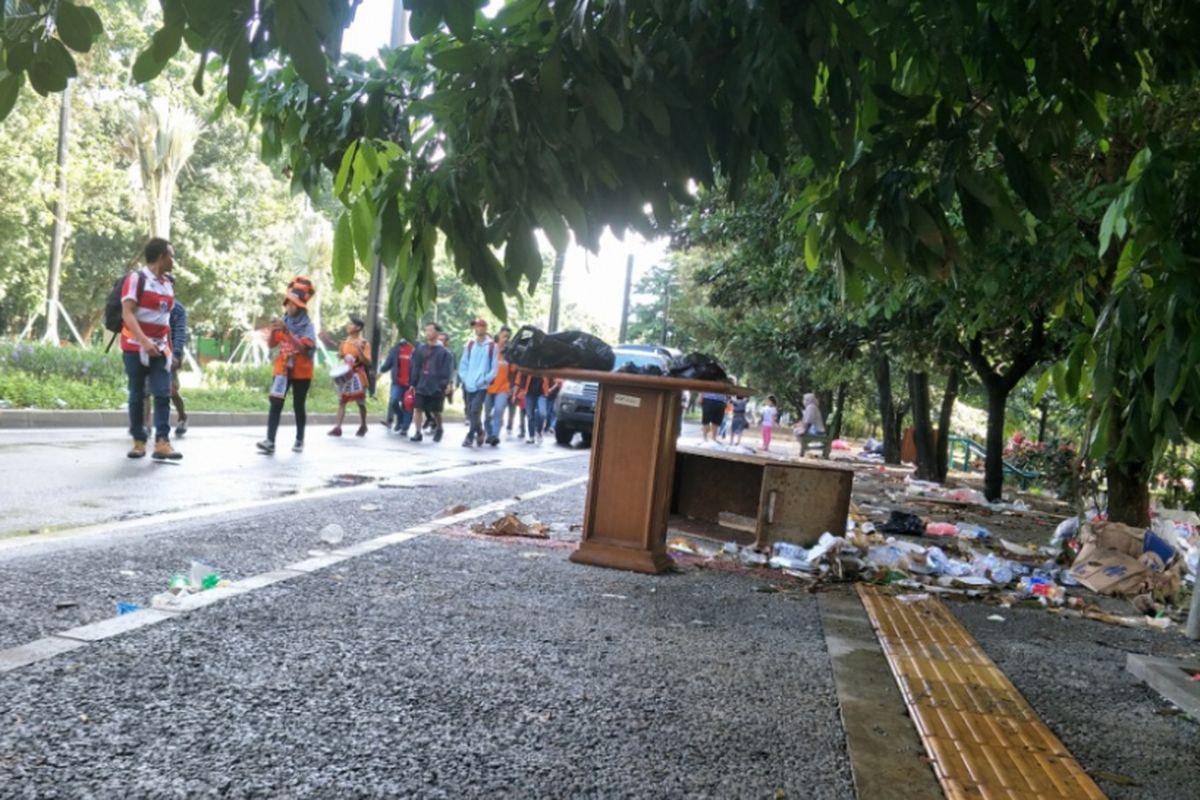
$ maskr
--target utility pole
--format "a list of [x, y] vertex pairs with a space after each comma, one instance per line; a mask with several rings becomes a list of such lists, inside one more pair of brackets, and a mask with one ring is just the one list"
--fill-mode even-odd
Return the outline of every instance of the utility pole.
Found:
[[60, 304], [59, 297], [61, 270], [67, 211], [67, 165], [70, 118], [70, 85], [68, 84], [61, 97], [61, 104], [57, 154], [57, 188], [55, 204], [55, 216], [52, 231], [52, 237], [46, 305], [46, 327], [43, 340], [57, 345], [59, 341], [58, 321]]
[[[384, 276], [384, 267], [378, 255], [375, 258], [368, 293], [364, 335], [369, 343], [373, 361], [377, 364], [381, 361], [380, 350], [382, 328], [381, 313], [382, 299], [385, 295]], [[405, 11], [403, 0], [393, 0], [393, 10], [390, 41], [390, 46], [394, 48], [406, 43]], [[369, 369], [369, 392], [374, 395], [376, 379], [376, 372]]]
[[632, 277], [634, 262], [634, 257], [632, 253], [627, 256], [626, 273], [624, 289], [624, 296], [618, 337], [619, 343], [625, 343], [628, 330], [628, 318], [630, 302]]
[[665, 281], [664, 288], [664, 306], [663, 321], [661, 339], [661, 344], [665, 347], [668, 343], [669, 324], [671, 304], [671, 276], [668, 274]]
[[558, 331], [560, 311], [560, 296], [562, 275], [565, 259], [565, 252], [561, 252], [556, 255], [552, 275], [552, 289], [548, 325], [548, 332], [552, 333]]

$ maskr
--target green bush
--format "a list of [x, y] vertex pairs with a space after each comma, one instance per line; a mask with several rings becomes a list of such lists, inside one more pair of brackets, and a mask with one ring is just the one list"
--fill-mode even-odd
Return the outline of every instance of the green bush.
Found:
[[47, 344], [22, 342], [0, 342], [0, 372], [6, 374], [12, 369], [41, 379], [61, 379], [100, 385], [123, 385], [125, 381], [124, 368], [120, 351], [116, 348], [106, 353], [100, 349], [85, 349], [74, 347], [59, 347]]

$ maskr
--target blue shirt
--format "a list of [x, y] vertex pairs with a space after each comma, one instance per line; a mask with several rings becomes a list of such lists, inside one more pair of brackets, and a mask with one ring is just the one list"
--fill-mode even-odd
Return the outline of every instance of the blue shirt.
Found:
[[461, 357], [458, 369], [458, 376], [465, 392], [477, 392], [487, 389], [496, 375], [498, 363], [495, 343], [488, 337], [483, 343], [473, 338], [467, 344]]

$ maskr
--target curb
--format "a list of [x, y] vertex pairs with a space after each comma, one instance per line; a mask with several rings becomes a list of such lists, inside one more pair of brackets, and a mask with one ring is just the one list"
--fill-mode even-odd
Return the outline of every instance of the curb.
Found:
[[[77, 410], [0, 410], [0, 429], [93, 428], [127, 428], [130, 422], [126, 411]], [[267, 421], [267, 410], [260, 412], [192, 412], [188, 414], [189, 427], [242, 426], [265, 426]], [[306, 418], [309, 425], [333, 425], [337, 416], [331, 413], [309, 413]], [[347, 420], [352, 426], [357, 423], [356, 413], [352, 409], [347, 412]], [[377, 412], [368, 416], [368, 424], [375, 424], [381, 414]], [[446, 421], [461, 420], [461, 415], [447, 414]], [[284, 410], [284, 420], [290, 419], [290, 407]]]

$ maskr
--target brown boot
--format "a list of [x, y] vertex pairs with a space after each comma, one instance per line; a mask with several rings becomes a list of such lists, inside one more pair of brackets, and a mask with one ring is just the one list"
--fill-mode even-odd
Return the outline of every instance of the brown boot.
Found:
[[131, 459], [141, 458], [146, 455], [146, 442], [143, 440], [138, 440], [134, 439], [132, 448], [127, 453], [127, 457]]
[[182, 458], [182, 454], [174, 450], [168, 439], [157, 439], [151, 458], [158, 460], [178, 460]]

